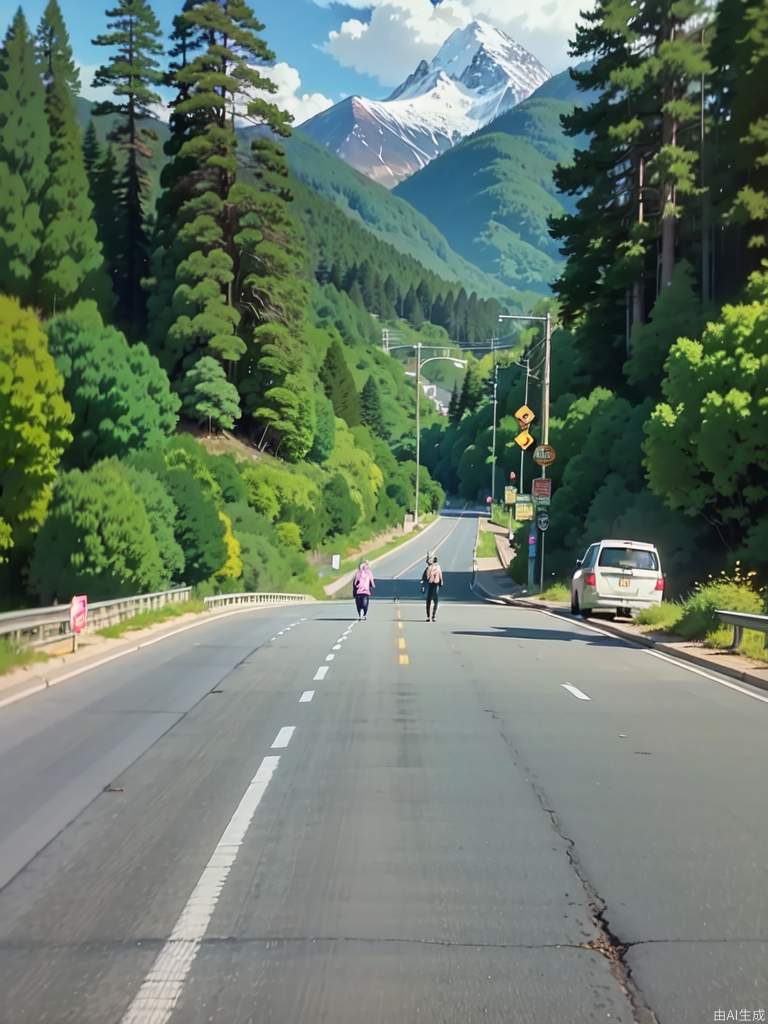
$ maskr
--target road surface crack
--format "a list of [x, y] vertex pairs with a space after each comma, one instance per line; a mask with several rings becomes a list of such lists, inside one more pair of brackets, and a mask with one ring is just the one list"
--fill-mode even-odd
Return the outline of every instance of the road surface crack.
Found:
[[[657, 1014], [649, 1004], [633, 976], [632, 970], [626, 956], [636, 943], [623, 942], [611, 928], [606, 904], [588, 878], [576, 852], [575, 841], [565, 833], [556, 811], [550, 806], [547, 795], [534, 779], [532, 771], [525, 765], [511, 737], [501, 727], [500, 734], [512, 754], [515, 765], [524, 769], [525, 777], [532, 789], [539, 804], [548, 817], [552, 828], [565, 845], [565, 851], [570, 865], [584, 892], [593, 925], [597, 933], [595, 938], [580, 947], [598, 953], [608, 962], [613, 977], [629, 1002], [635, 1024], [662, 1024]], [[490, 709], [485, 709], [494, 719], [499, 717]]]

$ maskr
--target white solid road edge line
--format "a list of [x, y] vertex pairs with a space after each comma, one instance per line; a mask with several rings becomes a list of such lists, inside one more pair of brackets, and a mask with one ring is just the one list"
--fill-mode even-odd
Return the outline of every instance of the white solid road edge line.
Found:
[[173, 1012], [213, 914], [219, 898], [257, 808], [279, 763], [279, 756], [267, 756], [263, 760], [222, 835], [177, 921], [171, 934], [122, 1019], [120, 1024], [166, 1024]]
[[324, 680], [328, 672], [328, 666], [322, 666], [317, 669], [314, 678], [313, 676], [313, 681], [320, 681]]
[[576, 687], [569, 683], [560, 684], [560, 686], [572, 694], [576, 698], [581, 700], [590, 701], [591, 698]]
[[691, 665], [686, 664], [677, 659], [655, 651], [644, 649], [644, 653], [668, 662], [676, 666], [704, 677], [759, 701], [768, 703], [768, 696], [753, 692], [735, 683], [722, 679], [717, 676]]
[[281, 728], [271, 746], [271, 749], [281, 749], [287, 747], [295, 731], [295, 726]]
[[[628, 637], [624, 638], [600, 629], [595, 626], [586, 624], [582, 622], [574, 622], [570, 624], [592, 631], [602, 636], [628, 643], [640, 650], [641, 652], [668, 662], [676, 667], [696, 674], [764, 703], [768, 703], [768, 697], [761, 695], [709, 672], [687, 663], [683, 660], [651, 650]], [[562, 616], [544, 609], [539, 611], [563, 622]]]
[[308, 690], [303, 692], [299, 700], [300, 703], [306, 703], [311, 702], [314, 696], [315, 692], [314, 690]]

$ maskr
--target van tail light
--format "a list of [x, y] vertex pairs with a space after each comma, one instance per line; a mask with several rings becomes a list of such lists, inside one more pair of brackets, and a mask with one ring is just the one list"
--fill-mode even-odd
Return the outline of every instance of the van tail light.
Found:
[[662, 574], [657, 580], [655, 587], [655, 591], [663, 591], [665, 586], [665, 580]]
[[586, 586], [595, 587], [596, 585], [596, 578], [595, 573], [591, 572], [586, 574], [584, 581]]

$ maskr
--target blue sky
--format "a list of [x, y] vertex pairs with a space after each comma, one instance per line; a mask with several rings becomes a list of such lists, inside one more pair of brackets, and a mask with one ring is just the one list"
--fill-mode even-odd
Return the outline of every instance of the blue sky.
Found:
[[[327, 0], [251, 0], [254, 11], [266, 27], [264, 36], [278, 58], [274, 76], [279, 88], [277, 99], [292, 112], [297, 123], [349, 94], [358, 93], [374, 97], [386, 96], [423, 58], [429, 60], [452, 30], [479, 16], [503, 29], [532, 51], [554, 73], [567, 66], [566, 47], [581, 0], [545, 0], [534, 6], [527, 0], [347, 0], [343, 4]], [[77, 59], [83, 66], [83, 93], [89, 96], [92, 71], [106, 55], [90, 43], [93, 36], [107, 28], [104, 13], [109, 1], [59, 0], [69, 29]], [[150, 0], [166, 32], [182, 0]], [[46, 0], [22, 0], [23, 8], [33, 28], [37, 24]], [[16, 5], [15, 0], [0, 0], [3, 31]]]

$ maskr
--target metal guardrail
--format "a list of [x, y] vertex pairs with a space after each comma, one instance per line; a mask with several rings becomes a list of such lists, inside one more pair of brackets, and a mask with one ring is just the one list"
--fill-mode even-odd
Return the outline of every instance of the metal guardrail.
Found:
[[734, 630], [733, 640], [730, 648], [736, 650], [741, 644], [744, 628], [764, 632], [764, 644], [768, 648], [768, 615], [761, 615], [720, 610], [716, 610], [715, 614], [723, 624], [732, 626]]
[[[0, 637], [8, 637], [16, 646], [39, 646], [71, 637], [69, 604], [57, 605], [0, 614]], [[192, 587], [179, 587], [171, 590], [90, 603], [88, 609], [88, 627], [95, 629], [101, 629], [132, 617], [138, 613], [154, 610], [170, 604], [188, 601], [192, 595]]]
[[[71, 638], [69, 605], [63, 604], [0, 614], [0, 637], [8, 638], [16, 646], [35, 647]], [[170, 604], [185, 602], [192, 598], [192, 587], [179, 587], [171, 590], [104, 601], [90, 603], [88, 609], [88, 628], [98, 630], [133, 617], [141, 612], [152, 611]], [[215, 609], [232, 606], [271, 605], [309, 601], [309, 596], [301, 594], [248, 593], [215, 595], [204, 599], [207, 609]]]
[[267, 605], [273, 605], [308, 601], [312, 599], [306, 594], [252, 593], [247, 592], [243, 593], [215, 595], [215, 596], [203, 598], [207, 608], [220, 608], [232, 606]]

